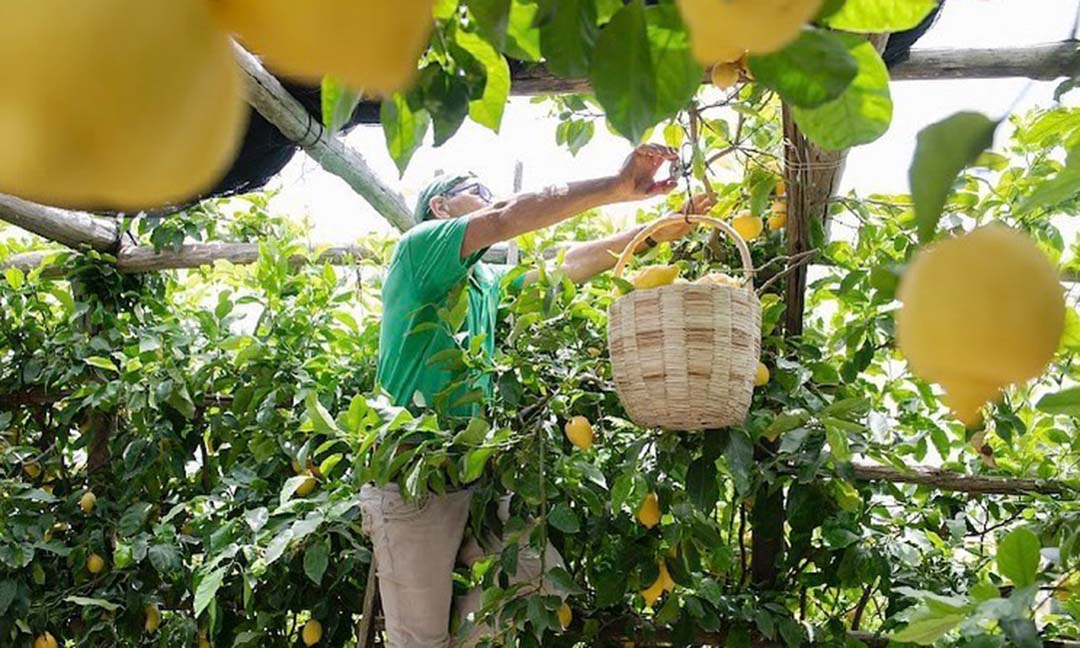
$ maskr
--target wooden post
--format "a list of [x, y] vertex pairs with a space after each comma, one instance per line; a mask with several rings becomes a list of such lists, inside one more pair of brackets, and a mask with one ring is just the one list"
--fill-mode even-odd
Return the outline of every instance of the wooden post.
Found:
[[369, 648], [374, 639], [375, 631], [374, 617], [375, 611], [378, 606], [378, 593], [377, 562], [373, 551], [369, 568], [369, 572], [364, 592], [363, 606], [360, 619], [357, 626], [357, 648]]

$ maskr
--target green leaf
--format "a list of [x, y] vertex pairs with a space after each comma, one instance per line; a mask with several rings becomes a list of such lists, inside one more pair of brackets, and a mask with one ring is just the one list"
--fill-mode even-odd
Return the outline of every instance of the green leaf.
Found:
[[636, 0], [616, 13], [600, 33], [596, 43], [591, 76], [596, 97], [605, 110], [609, 120], [616, 131], [633, 142], [639, 142], [647, 129], [660, 120], [655, 117], [655, 106], [657, 102], [656, 73], [650, 53], [645, 12], [640, 2]]
[[562, 532], [571, 534], [576, 533], [580, 530], [580, 522], [578, 517], [570, 507], [564, 503], [560, 503], [555, 505], [548, 514], [547, 521], [554, 527]]
[[700, 85], [703, 71], [690, 54], [689, 38], [673, 4], [644, 8], [640, 0], [636, 0], [621, 9], [601, 31], [596, 43], [591, 74], [594, 91], [614, 130], [634, 143], [639, 142], [648, 129], [686, 106]]
[[541, 50], [548, 69], [555, 74], [565, 77], [582, 77], [588, 74], [598, 31], [596, 9], [593, 0], [551, 0], [550, 19], [540, 27]]
[[916, 643], [922, 645], [930, 645], [963, 622], [966, 618], [966, 614], [932, 614], [928, 613], [912, 621], [902, 630], [890, 636], [893, 641], [905, 643]]
[[732, 430], [730, 439], [724, 453], [725, 460], [734, 479], [735, 488], [738, 493], [747, 493], [750, 488], [750, 475], [754, 465], [753, 452], [753, 446], [747, 434], [740, 430]]
[[771, 54], [750, 56], [749, 61], [750, 68], [757, 82], [776, 91], [786, 101], [793, 105], [812, 108], [838, 98], [855, 78], [859, 70], [857, 63], [840, 37], [823, 30], [809, 29], [803, 31], [798, 39], [780, 51]]
[[93, 356], [84, 359], [85, 364], [104, 370], [119, 372], [119, 370], [111, 359], [99, 356]]
[[312, 421], [313, 427], [316, 433], [337, 436], [342, 434], [331, 414], [323, 406], [314, 392], [309, 392], [305, 400], [307, 417]]
[[925, 242], [933, 238], [944, 205], [955, 180], [962, 170], [976, 160], [982, 152], [992, 145], [994, 133], [999, 123], [975, 112], [960, 112], [925, 128], [919, 133], [916, 150], [909, 174], [913, 202], [920, 240]]
[[316, 585], [320, 585], [328, 565], [330, 548], [328, 540], [325, 539], [308, 546], [305, 552], [303, 562], [304, 571], [308, 578]]
[[793, 107], [793, 117], [806, 136], [812, 141], [827, 150], [841, 150], [874, 141], [887, 131], [892, 119], [893, 105], [889, 89], [889, 76], [885, 65], [875, 47], [863, 38], [849, 35], [839, 35], [858, 65], [859, 71], [853, 81], [838, 98], [813, 108]]
[[560, 145], [566, 145], [574, 156], [591, 140], [594, 134], [594, 126], [591, 121], [581, 120], [576, 120], [562, 121], [556, 128], [556, 143]]
[[465, 469], [461, 480], [465, 483], [470, 483], [476, 480], [482, 475], [488, 460], [494, 451], [494, 448], [484, 447], [471, 450], [465, 455]]
[[18, 290], [23, 286], [25, 277], [23, 273], [20, 269], [14, 267], [5, 268], [4, 275], [6, 280], [13, 290]]
[[510, 70], [506, 60], [489, 42], [474, 34], [457, 29], [454, 37], [457, 44], [471, 55], [484, 68], [486, 79], [483, 93], [480, 98], [469, 102], [469, 115], [476, 122], [498, 133], [511, 86]]
[[1061, 414], [1076, 417], [1080, 417], [1080, 387], [1073, 387], [1051, 394], [1044, 395], [1036, 404], [1036, 408], [1040, 411], [1050, 414]]
[[1044, 180], [1038, 184], [1029, 196], [1016, 208], [1015, 213], [1019, 215], [1038, 209], [1051, 209], [1063, 202], [1077, 198], [1080, 194], [1080, 169], [1064, 168], [1050, 179]]
[[77, 596], [66, 596], [63, 601], [82, 607], [97, 607], [105, 610], [109, 612], [115, 612], [121, 609], [121, 606], [100, 598], [96, 598]]
[[148, 557], [152, 566], [160, 574], [164, 575], [174, 573], [182, 567], [182, 560], [177, 547], [171, 544], [160, 543], [152, 545], [148, 550]]
[[510, 18], [511, 0], [468, 0], [467, 6], [481, 34], [499, 50], [503, 50], [506, 40], [506, 33]]
[[999, 572], [1013, 583], [1018, 588], [1026, 587], [1035, 583], [1039, 567], [1041, 546], [1038, 536], [1027, 528], [1018, 528], [1007, 535], [998, 543], [997, 552], [997, 563]]
[[541, 61], [540, 29], [535, 25], [539, 7], [533, 0], [513, 0], [510, 9], [506, 31], [506, 40], [503, 51], [514, 58], [525, 61], [536, 62]]
[[454, 16], [459, 6], [459, 0], [437, 0], [432, 11], [433, 17], [439, 20], [448, 20]]
[[323, 124], [331, 134], [337, 133], [349, 120], [360, 100], [360, 93], [353, 90], [337, 79], [329, 75], [323, 77], [321, 85], [321, 96]]
[[430, 64], [421, 70], [417, 86], [422, 97], [423, 108], [431, 115], [434, 134], [434, 146], [439, 147], [457, 132], [469, 112], [469, 86], [465, 79], [449, 73], [437, 64]]
[[268, 566], [274, 563], [281, 557], [293, 538], [293, 531], [291, 527], [285, 527], [269, 542], [263, 556], [264, 563]]
[[905, 31], [914, 28], [936, 8], [939, 0], [847, 0], [840, 9], [824, 18], [823, 23], [831, 28], [844, 31], [868, 33], [879, 33]]
[[223, 567], [211, 572], [203, 576], [200, 580], [196, 589], [194, 600], [194, 614], [197, 619], [201, 614], [214, 599], [219, 588], [222, 585], [227, 568]]
[[706, 457], [700, 457], [692, 462], [688, 468], [686, 478], [686, 489], [691, 501], [701, 511], [707, 515], [711, 514], [715, 508], [719, 498], [719, 487], [715, 462]]
[[833, 458], [839, 462], [847, 462], [852, 458], [852, 454], [848, 440], [846, 430], [841, 426], [830, 424], [830, 420], [826, 418], [825, 421], [826, 439], [829, 445]]
[[147, 503], [136, 503], [127, 508], [118, 523], [117, 529], [122, 536], [131, 536], [137, 533], [145, 524], [152, 507]]
[[403, 175], [414, 153], [422, 144], [430, 123], [430, 118], [427, 112], [423, 110], [413, 111], [402, 94], [396, 92], [382, 102], [380, 116], [388, 151], [397, 166], [400, 175]]

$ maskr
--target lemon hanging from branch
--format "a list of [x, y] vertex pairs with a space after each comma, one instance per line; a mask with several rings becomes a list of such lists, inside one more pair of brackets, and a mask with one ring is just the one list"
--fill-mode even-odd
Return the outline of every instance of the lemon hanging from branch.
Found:
[[5, 81], [0, 101], [0, 140], [5, 148], [0, 158], [0, 192], [54, 205], [90, 209], [112, 208], [132, 211], [186, 201], [212, 188], [232, 163], [248, 116], [243, 81], [226, 34], [220, 29], [203, 0], [148, 2], [137, 0], [23, 0], [0, 3], [0, 77]]
[[904, 303], [897, 317], [898, 345], [916, 376], [940, 385], [945, 393], [944, 400], [960, 421], [970, 424], [978, 420], [982, 406], [997, 399], [1002, 388], [1039, 376], [1055, 353], [1064, 328], [1065, 309], [1064, 292], [1056, 269], [1029, 236], [997, 223], [927, 247], [916, 256], [902, 279], [897, 296]]
[[758, 54], [777, 51], [796, 39], [805, 24], [815, 17], [825, 0], [678, 0], [677, 3], [691, 36], [694, 55], [704, 65], [737, 60], [743, 51]]
[[433, 24], [431, 0], [251, 0], [217, 0], [212, 3], [225, 26], [236, 33], [245, 46], [266, 57], [274, 69], [287, 75], [316, 80], [327, 74], [337, 77], [355, 89], [374, 94], [386, 94], [404, 88], [416, 72], [419, 58], [426, 46]]

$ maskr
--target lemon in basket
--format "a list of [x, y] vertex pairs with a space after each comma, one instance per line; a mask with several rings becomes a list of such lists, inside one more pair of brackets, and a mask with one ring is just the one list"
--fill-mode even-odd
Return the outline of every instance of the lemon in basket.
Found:
[[944, 401], [962, 423], [970, 424], [978, 420], [981, 406], [998, 398], [1001, 388], [1039, 376], [1056, 351], [1064, 328], [1066, 307], [1057, 269], [1027, 235], [996, 223], [922, 249], [910, 264], [899, 286], [898, 297], [903, 305], [896, 318], [898, 346], [915, 374], [944, 388]]
[[740, 280], [725, 273], [716, 272], [708, 274], [694, 281], [695, 284], [709, 284], [736, 287], [740, 287], [744, 284]]
[[635, 289], [650, 289], [673, 284], [678, 277], [680, 272], [679, 267], [674, 265], [662, 265], [648, 267], [637, 274], [631, 282]]

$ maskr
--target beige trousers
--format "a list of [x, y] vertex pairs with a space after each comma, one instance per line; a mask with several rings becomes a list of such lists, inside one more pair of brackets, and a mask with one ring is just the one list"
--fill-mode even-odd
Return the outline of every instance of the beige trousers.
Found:
[[[476, 538], [464, 538], [470, 509], [471, 492], [466, 490], [426, 498], [421, 502], [406, 502], [395, 484], [382, 488], [367, 484], [361, 489], [360, 500], [364, 530], [372, 540], [389, 648], [445, 648], [449, 646], [468, 646], [491, 633], [491, 628], [477, 626], [460, 642], [451, 640], [449, 630], [452, 601], [461, 622], [480, 609], [481, 591], [474, 590], [453, 600], [452, 575], [455, 564], [470, 566], [487, 556]], [[523, 546], [519, 554], [517, 573], [509, 577], [512, 584], [537, 583], [545, 594], [560, 594], [543, 580], [542, 564], [549, 568], [563, 565], [562, 557], [549, 543], [542, 563], [537, 551]], [[509, 516], [509, 500], [505, 499], [499, 503], [499, 517], [505, 522]], [[500, 553], [503, 545], [500, 539], [487, 539], [491, 553]]]

